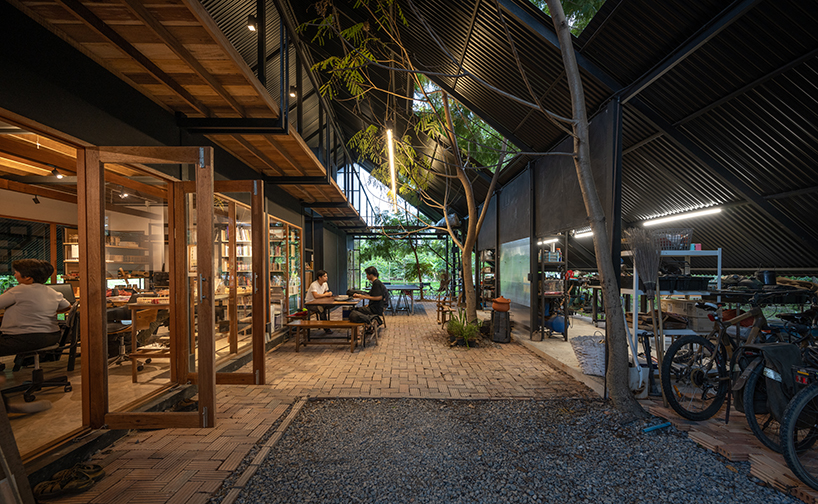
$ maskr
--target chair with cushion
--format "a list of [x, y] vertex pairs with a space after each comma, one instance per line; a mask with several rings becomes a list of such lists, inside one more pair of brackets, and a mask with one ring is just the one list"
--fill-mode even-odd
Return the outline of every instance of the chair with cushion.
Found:
[[40, 360], [43, 355], [56, 354], [58, 359], [65, 349], [73, 350], [73, 356], [70, 352], [69, 363], [69, 368], [73, 368], [76, 347], [79, 322], [78, 310], [79, 302], [73, 304], [66, 318], [65, 324], [61, 332], [61, 337], [55, 344], [29, 351], [18, 353], [15, 359], [14, 371], [18, 371], [22, 366], [25, 359], [29, 357], [34, 357], [34, 369], [32, 373], [32, 379], [20, 385], [7, 388], [1, 391], [4, 396], [22, 391], [25, 402], [35, 401], [34, 393], [47, 387], [63, 387], [65, 392], [71, 392], [72, 388], [67, 376], [61, 376], [45, 379], [43, 371], [40, 366]]

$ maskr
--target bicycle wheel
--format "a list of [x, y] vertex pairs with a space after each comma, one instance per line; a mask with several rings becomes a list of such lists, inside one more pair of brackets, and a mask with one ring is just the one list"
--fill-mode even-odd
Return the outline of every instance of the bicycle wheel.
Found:
[[698, 421], [707, 419], [716, 414], [722, 405], [729, 389], [729, 380], [723, 355], [717, 353], [713, 343], [701, 336], [688, 335], [680, 338], [670, 346], [663, 359], [661, 377], [662, 387], [669, 404], [679, 415], [690, 420]]
[[782, 453], [788, 465], [794, 474], [805, 483], [814, 489], [818, 490], [818, 450], [813, 449], [798, 451], [797, 446], [807, 444], [812, 445], [818, 437], [818, 383], [813, 383], [796, 394], [785, 410], [781, 428], [782, 436]]

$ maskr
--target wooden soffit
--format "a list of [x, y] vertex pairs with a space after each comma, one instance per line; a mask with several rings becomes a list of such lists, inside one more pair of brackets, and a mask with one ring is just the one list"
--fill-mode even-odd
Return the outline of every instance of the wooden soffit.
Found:
[[[198, 0], [9, 0], [22, 11], [170, 112], [180, 112], [191, 118], [279, 118], [279, 107]], [[326, 170], [300, 136], [292, 131], [288, 134], [208, 134], [208, 138], [260, 173], [273, 178], [270, 182], [275, 183], [275, 177], [326, 177]], [[335, 181], [327, 185], [281, 185], [288, 193], [306, 202], [342, 202], [347, 200]], [[356, 224], [364, 222], [351, 206], [347, 212]]]

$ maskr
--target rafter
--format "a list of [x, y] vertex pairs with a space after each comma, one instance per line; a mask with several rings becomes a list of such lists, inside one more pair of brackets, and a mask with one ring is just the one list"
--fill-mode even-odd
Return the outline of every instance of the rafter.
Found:
[[284, 175], [284, 172], [265, 154], [247, 140], [241, 135], [233, 135], [233, 138], [246, 149], [264, 164], [264, 166], [275, 172], [278, 175]]
[[127, 40], [81, 3], [77, 0], [55, 0], [61, 5], [71, 12], [79, 19], [113, 44], [119, 49], [138, 63], [158, 80], [167, 86], [198, 112], [208, 117], [213, 115], [209, 108], [203, 104], [170, 76], [162, 70], [146, 56], [131, 44]]
[[216, 91], [216, 93], [229, 103], [232, 108], [242, 117], [246, 116], [245, 109], [204, 67], [184, 46], [168, 29], [157, 20], [153, 16], [143, 4], [136, 0], [122, 0], [131, 12], [156, 34], [173, 52], [189, 66]]

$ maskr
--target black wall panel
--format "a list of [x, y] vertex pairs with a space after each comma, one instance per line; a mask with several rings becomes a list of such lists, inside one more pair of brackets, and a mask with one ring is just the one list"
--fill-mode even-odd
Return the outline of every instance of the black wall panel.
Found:
[[499, 196], [499, 211], [498, 215], [499, 225], [499, 242], [504, 243], [530, 236], [530, 224], [531, 200], [529, 174], [525, 171], [504, 186]]
[[478, 234], [477, 249], [479, 250], [483, 250], [491, 248], [495, 248], [497, 231], [496, 220], [496, 212], [497, 196], [491, 198], [483, 224], [479, 236]]
[[[536, 219], [535, 236], [541, 237], [554, 233], [576, 229], [589, 226], [587, 214], [580, 189], [573, 158], [566, 156], [545, 156], [534, 162], [536, 202]], [[594, 117], [589, 129], [590, 143], [591, 165], [597, 190], [605, 213], [610, 236], [614, 201], [613, 193], [614, 171], [614, 138], [616, 115], [613, 105], [609, 105], [604, 111]], [[567, 138], [554, 151], [559, 152], [571, 152], [573, 148], [573, 139]]]

